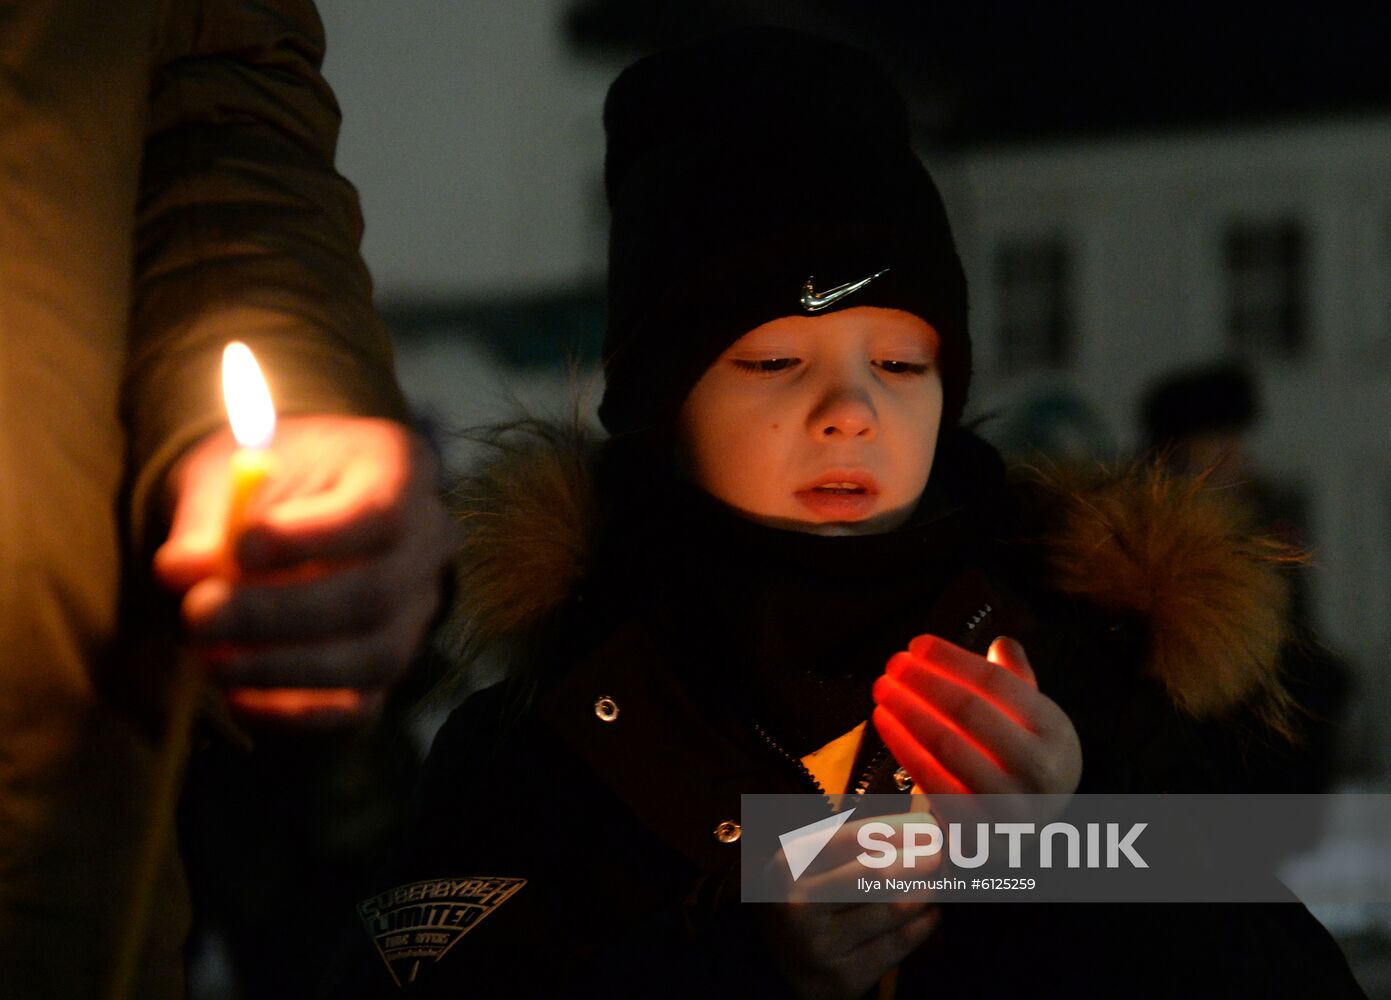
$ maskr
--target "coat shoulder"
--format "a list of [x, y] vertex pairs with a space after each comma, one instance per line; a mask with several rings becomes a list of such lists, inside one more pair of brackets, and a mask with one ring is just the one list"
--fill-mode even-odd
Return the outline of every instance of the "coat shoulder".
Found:
[[1069, 469], [1028, 467], [1014, 470], [1013, 487], [1028, 524], [1020, 541], [1034, 549], [1046, 588], [1089, 604], [1106, 614], [1141, 621], [1147, 638], [1144, 672], [1160, 682], [1179, 711], [1196, 718], [1220, 716], [1243, 704], [1252, 706], [1279, 729], [1290, 707], [1279, 676], [1279, 652], [1289, 638], [1289, 567], [1302, 559], [1296, 550], [1256, 531], [1246, 510], [1230, 493], [1209, 488], [1201, 478], [1176, 478], [1148, 463], [1116, 468]]

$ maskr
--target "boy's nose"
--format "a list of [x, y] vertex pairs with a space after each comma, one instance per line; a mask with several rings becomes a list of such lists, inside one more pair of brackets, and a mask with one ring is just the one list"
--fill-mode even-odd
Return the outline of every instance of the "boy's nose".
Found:
[[808, 422], [809, 429], [814, 437], [828, 438], [837, 437], [856, 437], [871, 441], [877, 432], [877, 415], [868, 396], [859, 390], [848, 387], [839, 387], [828, 392], [812, 413]]

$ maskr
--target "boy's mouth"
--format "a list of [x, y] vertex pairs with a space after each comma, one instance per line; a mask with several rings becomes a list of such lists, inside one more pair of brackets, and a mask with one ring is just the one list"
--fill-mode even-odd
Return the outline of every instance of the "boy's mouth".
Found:
[[876, 505], [878, 489], [873, 477], [861, 470], [832, 470], [801, 487], [795, 494], [798, 500], [824, 521], [859, 520], [869, 515]]
[[815, 492], [837, 494], [861, 494], [866, 492], [864, 487], [858, 484], [846, 482], [844, 483], [832, 483], [820, 485], [812, 488]]
[[848, 468], [829, 470], [798, 488], [797, 493], [817, 493], [874, 495], [878, 493], [878, 486], [873, 476], [867, 470]]

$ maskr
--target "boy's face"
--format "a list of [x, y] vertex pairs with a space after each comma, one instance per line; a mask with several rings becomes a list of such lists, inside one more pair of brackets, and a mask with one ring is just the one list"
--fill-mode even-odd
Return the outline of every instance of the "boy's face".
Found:
[[766, 323], [741, 337], [707, 370], [684, 401], [679, 424], [684, 455], [694, 481], [708, 493], [753, 520], [779, 527], [824, 534], [876, 533], [894, 529], [907, 518], [922, 493], [931, 470], [942, 410], [942, 386], [936, 367], [938, 336], [929, 324], [911, 313], [878, 307], [858, 307], [814, 317], [789, 316]]

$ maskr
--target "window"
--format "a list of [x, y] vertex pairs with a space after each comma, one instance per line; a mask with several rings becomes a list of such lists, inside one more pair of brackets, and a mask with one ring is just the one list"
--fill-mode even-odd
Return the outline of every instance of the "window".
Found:
[[1072, 351], [1071, 268], [1066, 246], [1060, 237], [1007, 240], [997, 248], [994, 263], [1001, 370], [1015, 372], [1046, 367], [1061, 367], [1069, 361]]
[[1228, 330], [1231, 344], [1239, 353], [1293, 359], [1303, 354], [1307, 339], [1307, 310], [1306, 279], [1308, 243], [1303, 227], [1292, 218], [1265, 222], [1236, 222], [1228, 226], [1225, 242], [1225, 265], [1228, 293]]

